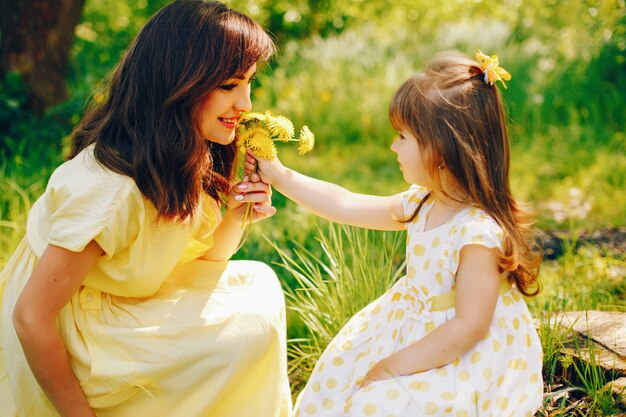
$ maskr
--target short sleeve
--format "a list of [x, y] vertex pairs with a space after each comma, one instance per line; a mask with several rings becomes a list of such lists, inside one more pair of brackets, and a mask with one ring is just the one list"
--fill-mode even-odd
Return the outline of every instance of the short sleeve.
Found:
[[[405, 218], [409, 218], [413, 213], [419, 204], [422, 200], [429, 192], [427, 188], [416, 185], [412, 185], [409, 189], [402, 194], [401, 198], [401, 202]], [[408, 227], [408, 223], [406, 223], [404, 227]]]
[[95, 240], [109, 258], [126, 248], [138, 234], [140, 224], [144, 217], [143, 199], [140, 192], [131, 178], [109, 171], [101, 167], [91, 169], [77, 170], [70, 165], [55, 173], [51, 179], [47, 192], [48, 194], [50, 215], [49, 220], [50, 226], [47, 238], [47, 243], [77, 252], [82, 251], [91, 240]]
[[466, 245], [479, 245], [491, 248], [502, 249], [503, 233], [502, 229], [495, 220], [480, 210], [472, 208], [469, 214], [469, 219], [461, 225], [458, 234], [458, 243], [457, 247], [459, 251]]

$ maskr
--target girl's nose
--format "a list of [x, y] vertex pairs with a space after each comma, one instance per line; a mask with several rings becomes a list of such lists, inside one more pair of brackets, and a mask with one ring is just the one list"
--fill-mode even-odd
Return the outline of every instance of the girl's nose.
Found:
[[395, 137], [390, 147], [393, 152], [397, 153], [397, 147], [398, 139], [399, 138]]

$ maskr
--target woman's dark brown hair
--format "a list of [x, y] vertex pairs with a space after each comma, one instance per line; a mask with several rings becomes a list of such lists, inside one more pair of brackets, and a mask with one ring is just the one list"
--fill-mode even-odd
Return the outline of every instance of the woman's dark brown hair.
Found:
[[[537, 277], [542, 254], [529, 244], [533, 218], [511, 194], [509, 182], [509, 144], [503, 107], [498, 87], [483, 82], [483, 72], [478, 63], [461, 54], [449, 52], [436, 56], [424, 70], [403, 83], [396, 92], [390, 105], [390, 120], [396, 130], [410, 132], [417, 140], [425, 161], [430, 186], [443, 193], [439, 167], [442, 162], [472, 203], [478, 206], [494, 218], [504, 230], [504, 244], [499, 258], [500, 269], [509, 272], [509, 278], [524, 295], [535, 295], [541, 290]], [[409, 219], [414, 219], [421, 204]]]
[[244, 73], [258, 61], [267, 61], [274, 52], [274, 44], [268, 34], [252, 19], [219, 3], [196, 0], [177, 0], [164, 7], [151, 18], [134, 40], [113, 72], [104, 102], [90, 109], [72, 134], [73, 141], [69, 158], [72, 158], [89, 145], [94, 144], [95, 158], [107, 168], [133, 178], [140, 190], [156, 207], [160, 218], [171, 220], [186, 220], [194, 214], [203, 190], [217, 200], [220, 193], [226, 193], [234, 176], [236, 156], [235, 144], [221, 145], [209, 141], [200, 134], [195, 116], [198, 106], [206, 95], [230, 78]]

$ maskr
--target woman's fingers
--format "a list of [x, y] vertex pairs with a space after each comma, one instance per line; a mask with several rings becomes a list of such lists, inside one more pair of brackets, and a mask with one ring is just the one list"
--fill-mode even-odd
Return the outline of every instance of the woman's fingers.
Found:
[[[233, 186], [229, 195], [229, 199], [233, 199], [240, 204], [234, 205], [237, 206], [246, 203], [262, 203], [266, 204], [271, 201], [272, 190], [270, 186], [260, 181], [257, 174], [253, 174], [251, 178], [245, 177], [243, 181]], [[257, 179], [257, 183], [253, 181]]]

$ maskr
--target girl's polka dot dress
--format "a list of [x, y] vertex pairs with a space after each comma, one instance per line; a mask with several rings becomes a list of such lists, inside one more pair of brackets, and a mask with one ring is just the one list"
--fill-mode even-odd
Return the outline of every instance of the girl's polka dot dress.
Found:
[[[481, 416], [490, 417], [531, 417], [541, 404], [543, 387], [541, 374], [542, 358], [541, 344], [526, 305], [517, 289], [509, 285], [503, 276], [494, 316], [487, 336], [461, 357], [442, 367], [412, 375], [376, 382], [361, 390], [359, 383], [370, 368], [380, 360], [417, 341], [455, 315], [453, 291], [460, 250], [464, 245], [477, 244], [492, 248], [501, 248], [502, 230], [495, 221], [480, 209], [469, 207], [462, 210], [444, 225], [423, 232], [425, 220], [433, 202], [429, 199], [413, 222], [408, 224], [407, 251], [407, 272], [392, 288], [353, 317], [330, 343], [318, 362], [306, 386], [296, 402], [295, 417], [365, 416], [392, 417], [444, 416], [459, 417]], [[406, 216], [413, 212], [427, 191], [414, 185], [403, 196], [402, 202]]]

